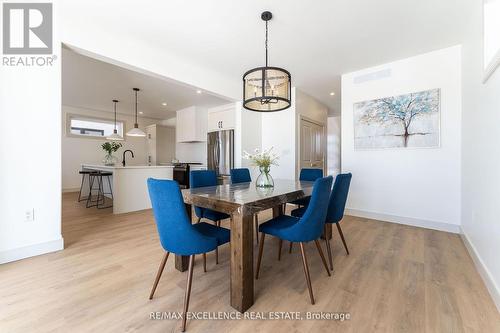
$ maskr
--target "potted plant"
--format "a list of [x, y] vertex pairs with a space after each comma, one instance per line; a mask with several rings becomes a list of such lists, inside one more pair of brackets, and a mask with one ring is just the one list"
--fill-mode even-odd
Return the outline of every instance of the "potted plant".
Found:
[[279, 155], [273, 152], [273, 147], [270, 148], [262, 151], [261, 152], [258, 148], [254, 150], [254, 154], [251, 154], [245, 151], [243, 153], [243, 158], [251, 161], [252, 165], [259, 167], [260, 174], [256, 181], [256, 186], [264, 188], [270, 188], [274, 187], [274, 182], [272, 177], [270, 174], [270, 168], [272, 164], [278, 166], [277, 160], [279, 159]]
[[122, 147], [122, 143], [112, 142], [106, 142], [101, 145], [102, 149], [106, 152], [106, 154], [103, 160], [104, 165], [109, 166], [114, 166], [116, 162], [116, 157], [113, 156], [113, 153], [117, 151], [118, 149]]

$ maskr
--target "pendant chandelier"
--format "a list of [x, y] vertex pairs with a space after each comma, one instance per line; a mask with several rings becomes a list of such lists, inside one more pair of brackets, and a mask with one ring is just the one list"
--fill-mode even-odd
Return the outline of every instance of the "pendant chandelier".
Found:
[[117, 103], [120, 102], [117, 100], [113, 100], [114, 106], [114, 127], [113, 134], [112, 134], [105, 139], [111, 140], [118, 141], [124, 140], [122, 136], [121, 136], [117, 133], [116, 120], [117, 111], [116, 110]]
[[265, 67], [260, 67], [249, 70], [243, 76], [243, 104], [244, 108], [252, 111], [265, 112], [269, 112], [280, 111], [289, 108], [291, 104], [291, 75], [287, 70], [277, 67], [272, 67], [268, 66], [268, 22], [272, 17], [272, 12], [266, 11], [261, 14], [262, 20], [265, 21], [266, 32], [265, 36]]
[[128, 136], [137, 137], [145, 137], [146, 135], [138, 126], [138, 92], [141, 89], [137, 88], [133, 88], [133, 89], [135, 93], [135, 119], [134, 128], [128, 131], [126, 135]]

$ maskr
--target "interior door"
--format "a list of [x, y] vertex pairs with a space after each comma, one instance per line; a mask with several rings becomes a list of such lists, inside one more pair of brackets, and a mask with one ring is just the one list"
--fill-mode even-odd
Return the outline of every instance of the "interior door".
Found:
[[325, 139], [324, 126], [302, 119], [301, 118], [300, 125], [300, 162], [299, 168], [316, 168], [324, 170], [324, 161]]
[[324, 169], [325, 151], [326, 146], [325, 141], [324, 127], [317, 124], [314, 124], [314, 146], [312, 159], [312, 163], [314, 168]]

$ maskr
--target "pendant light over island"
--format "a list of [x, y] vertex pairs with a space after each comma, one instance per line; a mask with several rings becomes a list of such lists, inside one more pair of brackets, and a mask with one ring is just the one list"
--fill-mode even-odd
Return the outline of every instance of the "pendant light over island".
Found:
[[105, 139], [116, 141], [121, 141], [125, 139], [117, 133], [116, 121], [117, 109], [116, 111], [117, 104], [119, 101], [114, 99], [113, 101], [114, 105], [114, 127], [113, 134], [112, 134]]
[[127, 136], [136, 137], [145, 137], [146, 135], [138, 126], [138, 92], [141, 89], [137, 88], [133, 88], [133, 89], [135, 93], [135, 119], [134, 128], [130, 130], [126, 133]]

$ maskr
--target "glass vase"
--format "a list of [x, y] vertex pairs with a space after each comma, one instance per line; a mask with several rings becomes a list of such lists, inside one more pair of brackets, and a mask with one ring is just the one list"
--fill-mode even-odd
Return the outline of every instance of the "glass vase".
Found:
[[270, 188], [274, 187], [274, 181], [271, 175], [270, 174], [270, 167], [259, 167], [260, 173], [256, 181], [256, 187], [265, 188]]
[[112, 153], [107, 153], [102, 161], [105, 166], [113, 166], [115, 165], [117, 161], [116, 157], [111, 154]]

